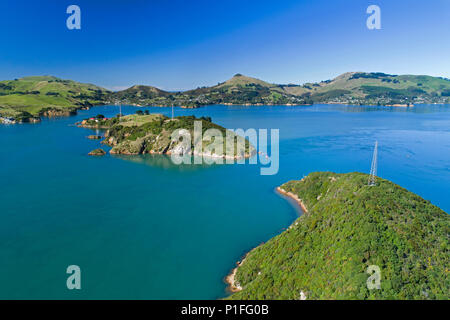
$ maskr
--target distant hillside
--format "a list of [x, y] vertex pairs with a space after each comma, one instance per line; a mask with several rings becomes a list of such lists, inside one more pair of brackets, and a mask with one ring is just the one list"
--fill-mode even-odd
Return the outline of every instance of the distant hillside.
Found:
[[334, 79], [315, 83], [307, 83], [303, 85], [289, 84], [273, 84], [254, 78], [239, 74], [226, 81], [210, 87], [204, 87], [181, 92], [168, 92], [151, 86], [137, 85], [122, 91], [112, 92], [94, 85], [78, 83], [70, 80], [64, 80], [49, 76], [27, 77], [14, 80], [0, 81], [0, 123], [1, 117], [21, 121], [38, 120], [40, 116], [52, 116], [73, 114], [77, 109], [93, 105], [122, 103], [140, 106], [172, 106], [197, 107], [216, 104], [257, 105], [309, 105], [315, 103], [331, 103], [361, 105], [395, 105], [406, 106], [418, 103], [450, 103], [450, 79], [427, 76], [403, 75], [392, 75], [381, 73], [350, 72], [341, 75]]
[[[250, 104], [254, 105], [287, 104], [313, 104], [311, 99], [294, 95], [284, 90], [281, 86], [267, 83], [261, 80], [237, 74], [232, 78], [227, 81], [211, 87], [206, 87], [180, 92], [171, 93], [157, 89], [153, 87], [137, 86], [112, 94], [112, 99], [118, 99], [123, 103], [131, 103], [137, 105], [144, 105], [167, 106], [173, 105], [177, 106], [198, 107], [203, 105], [218, 104]], [[132, 88], [140, 88], [136, 91]]]
[[160, 97], [164, 99], [170, 96], [170, 93], [151, 86], [137, 85], [129, 88], [118, 92], [113, 93], [111, 96], [112, 99], [119, 101], [127, 100], [128, 99], [134, 101], [143, 101], [150, 100], [157, 101]]
[[[295, 221], [289, 229], [251, 251], [235, 272], [235, 285], [244, 289], [231, 295], [230, 299], [299, 299], [302, 292], [309, 299], [449, 299], [450, 280], [449, 275], [450, 256], [449, 249], [450, 216], [429, 202], [389, 181], [377, 177], [377, 186], [367, 187], [368, 175], [360, 173], [340, 174], [324, 172], [311, 174], [302, 180], [288, 182], [280, 187], [300, 199], [309, 211]], [[370, 275], [366, 271], [370, 265], [378, 266], [381, 272], [380, 289], [368, 290], [366, 282]]]
[[172, 105], [196, 107], [204, 105], [215, 104], [279, 105], [300, 105], [316, 103], [332, 103], [360, 105], [412, 105], [416, 103], [450, 103], [450, 79], [427, 76], [401, 75], [392, 75], [381, 73], [350, 72], [341, 75], [334, 79], [315, 83], [307, 83], [303, 85], [287, 84], [273, 84], [254, 78], [238, 74], [223, 83], [210, 87], [204, 87], [182, 92], [171, 93], [157, 89], [153, 87], [137, 86], [113, 94], [113, 98], [125, 103], [140, 105], [168, 106]]
[[450, 103], [450, 79], [427, 76], [405, 75], [392, 75], [381, 73], [352, 72], [343, 74], [333, 80], [323, 81], [319, 83], [307, 84], [302, 86], [308, 90], [307, 94], [316, 102], [382, 105], [426, 103]]
[[76, 112], [77, 109], [103, 103], [109, 91], [94, 85], [80, 83], [70, 80], [65, 80], [50, 76], [34, 76], [32, 77], [26, 77], [14, 80], [0, 81], [0, 116], [13, 118], [19, 121], [38, 120], [40, 116], [46, 115], [50, 116], [65, 115]]

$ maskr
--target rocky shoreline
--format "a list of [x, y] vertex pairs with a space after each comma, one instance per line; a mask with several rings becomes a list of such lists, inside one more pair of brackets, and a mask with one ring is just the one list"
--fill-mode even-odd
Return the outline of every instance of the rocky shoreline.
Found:
[[230, 273], [225, 277], [224, 282], [228, 285], [226, 289], [227, 292], [231, 293], [235, 293], [240, 291], [244, 288], [237, 282], [235, 277], [238, 269], [245, 261], [245, 260], [248, 255], [253, 249], [246, 254], [244, 256], [240, 261], [236, 262], [236, 267], [232, 269]]
[[40, 111], [36, 116], [26, 112], [22, 112], [22, 115], [19, 117], [12, 117], [4, 116], [0, 115], [0, 123], [7, 124], [35, 123], [38, 123], [42, 121], [42, 118], [52, 118], [67, 117], [77, 115], [77, 110], [88, 110], [91, 108], [88, 106], [81, 106], [83, 107], [58, 108], [52, 107], [46, 108]]
[[63, 117], [72, 116], [77, 114], [77, 108], [47, 108], [40, 111], [39, 114], [40, 117], [54, 118], [59, 117]]

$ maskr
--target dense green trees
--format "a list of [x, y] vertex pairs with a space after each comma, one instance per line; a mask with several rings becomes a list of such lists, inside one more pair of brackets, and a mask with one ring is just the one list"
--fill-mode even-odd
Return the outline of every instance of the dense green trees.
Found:
[[[282, 185], [283, 189], [298, 195], [309, 209], [286, 231], [251, 251], [237, 272], [236, 279], [244, 289], [230, 297], [237, 299], [298, 299], [300, 291], [306, 292], [308, 299], [448, 299], [450, 286], [449, 277], [449, 244], [450, 216], [429, 202], [389, 181], [378, 178], [376, 187], [367, 186], [367, 175], [359, 173], [339, 174], [326, 172], [311, 174], [302, 181], [292, 181]], [[378, 265], [381, 270], [381, 290], [368, 290], [366, 282], [369, 276], [366, 272], [369, 265]]]

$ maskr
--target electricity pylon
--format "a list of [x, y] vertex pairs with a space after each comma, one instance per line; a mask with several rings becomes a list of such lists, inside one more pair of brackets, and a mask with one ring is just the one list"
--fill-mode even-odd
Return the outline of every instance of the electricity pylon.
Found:
[[377, 173], [377, 163], [378, 145], [378, 141], [376, 141], [372, 160], [371, 169], [368, 184], [370, 186], [374, 186], [376, 185], [375, 181]]
[[117, 99], [115, 104], [119, 106], [119, 122], [121, 121], [122, 113], [122, 111], [121, 102], [118, 100]]

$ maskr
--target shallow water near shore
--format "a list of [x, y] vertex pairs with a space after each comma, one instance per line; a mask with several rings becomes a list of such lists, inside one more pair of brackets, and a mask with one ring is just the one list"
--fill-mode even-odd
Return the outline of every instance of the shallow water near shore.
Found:
[[[116, 106], [96, 107], [72, 117], [45, 120], [38, 124], [0, 125], [0, 196], [0, 299], [216, 299], [226, 296], [224, 278], [246, 252], [287, 228], [299, 214], [298, 208], [275, 192], [275, 188], [288, 180], [299, 179], [313, 171], [369, 172], [375, 139], [379, 142], [378, 174], [418, 194], [450, 213], [450, 105], [424, 105], [411, 108], [365, 107], [334, 105], [316, 105], [307, 107], [268, 106], [262, 107], [232, 106], [210, 106], [198, 109], [175, 109], [175, 115], [211, 116], [213, 121], [227, 128], [280, 129], [280, 171], [274, 176], [260, 176], [260, 165], [192, 165], [176, 166], [166, 156], [120, 156], [88, 157], [88, 152], [101, 146], [99, 141], [89, 140], [85, 137], [96, 131], [74, 127], [76, 121], [101, 113], [108, 117], [119, 113]], [[82, 274], [82, 289], [69, 291], [66, 287], [66, 267], [79, 264]], [[171, 108], [145, 108], [154, 113], [171, 114]], [[143, 108], [124, 107], [122, 111], [127, 114]]]

